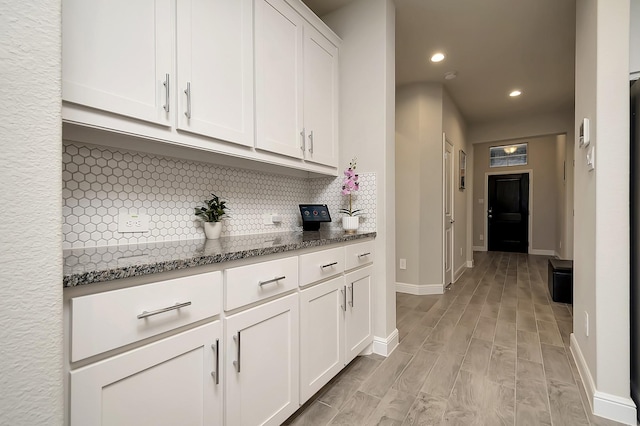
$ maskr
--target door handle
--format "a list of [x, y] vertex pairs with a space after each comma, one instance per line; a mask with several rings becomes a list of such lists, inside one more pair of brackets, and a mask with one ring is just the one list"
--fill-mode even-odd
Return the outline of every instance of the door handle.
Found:
[[455, 222], [455, 220], [450, 220], [450, 224], [456, 223]]

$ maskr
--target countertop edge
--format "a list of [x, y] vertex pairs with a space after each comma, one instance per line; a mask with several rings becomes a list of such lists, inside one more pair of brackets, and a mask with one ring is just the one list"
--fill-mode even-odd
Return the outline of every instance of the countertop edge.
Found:
[[377, 237], [377, 231], [358, 234], [346, 234], [336, 237], [305, 241], [298, 243], [235, 251], [206, 256], [197, 256], [189, 258], [126, 266], [115, 268], [63, 275], [63, 287], [66, 288], [93, 284], [133, 277], [137, 277], [178, 270], [249, 258], [257, 257], [316, 247], [369, 238]]

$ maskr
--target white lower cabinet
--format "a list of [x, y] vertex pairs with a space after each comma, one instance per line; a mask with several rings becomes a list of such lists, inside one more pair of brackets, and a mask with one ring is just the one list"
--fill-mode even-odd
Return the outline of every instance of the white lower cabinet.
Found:
[[346, 348], [345, 363], [348, 363], [364, 350], [372, 341], [373, 334], [372, 327], [372, 265], [346, 274], [345, 277], [345, 285], [347, 304], [346, 303], [345, 322]]
[[300, 291], [300, 341], [301, 349], [300, 374], [301, 378], [300, 399], [301, 405], [312, 396], [334, 377], [344, 366], [344, 277], [340, 276], [324, 283]]
[[129, 425], [222, 425], [222, 408], [223, 382], [217, 371], [222, 362], [221, 354], [215, 350], [222, 344], [221, 325], [219, 321], [198, 327], [70, 372], [70, 425], [112, 425], [116, 426]]
[[292, 294], [230, 316], [225, 319], [225, 338], [226, 356], [225, 360], [226, 416], [225, 424], [234, 426], [279, 425], [299, 408], [299, 331], [298, 294]]

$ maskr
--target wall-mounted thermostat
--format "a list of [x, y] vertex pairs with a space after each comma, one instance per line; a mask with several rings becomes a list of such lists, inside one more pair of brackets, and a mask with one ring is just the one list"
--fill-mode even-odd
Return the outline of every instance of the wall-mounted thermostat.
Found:
[[589, 120], [588, 118], [584, 118], [580, 126], [579, 139], [579, 146], [581, 147], [585, 147], [589, 145], [590, 141], [590, 125]]

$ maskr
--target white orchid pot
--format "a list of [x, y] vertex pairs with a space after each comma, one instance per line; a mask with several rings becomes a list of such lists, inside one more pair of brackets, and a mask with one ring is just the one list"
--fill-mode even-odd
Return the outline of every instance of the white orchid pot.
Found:
[[344, 216], [342, 219], [343, 230], [348, 234], [354, 234], [357, 232], [359, 225], [359, 217], [357, 216]]
[[204, 222], [204, 226], [205, 234], [207, 239], [217, 239], [220, 237], [222, 229], [222, 222]]

